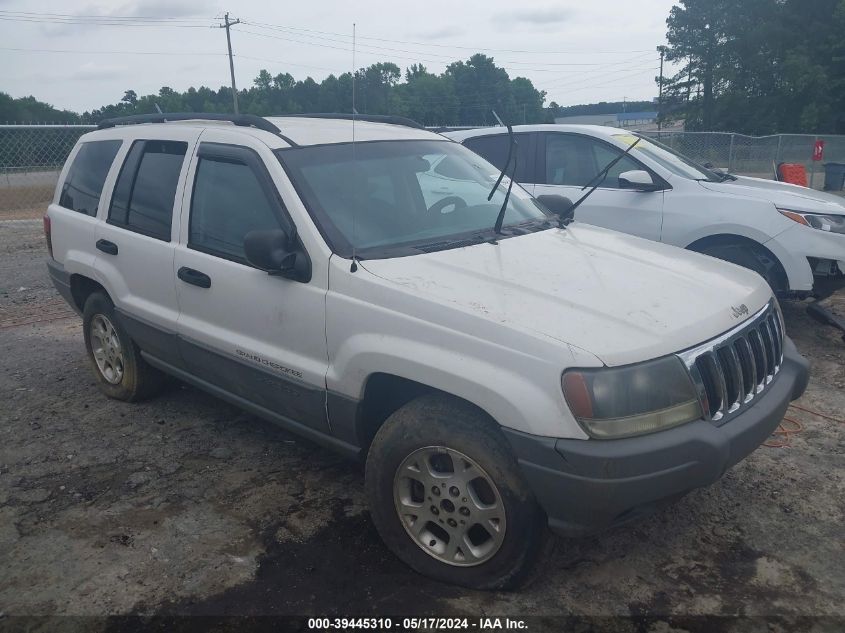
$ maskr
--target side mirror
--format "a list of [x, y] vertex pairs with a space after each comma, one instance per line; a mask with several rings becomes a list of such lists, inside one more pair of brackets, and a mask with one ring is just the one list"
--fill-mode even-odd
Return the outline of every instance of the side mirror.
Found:
[[558, 216], [560, 225], [566, 225], [574, 219], [573, 203], [569, 198], [556, 194], [554, 195], [539, 195], [536, 199], [539, 203], [553, 213]]
[[631, 189], [641, 191], [655, 191], [661, 188], [659, 185], [655, 184], [649, 172], [642, 170], [633, 170], [621, 173], [618, 177], [618, 184], [620, 189]]
[[246, 257], [249, 263], [271, 275], [276, 275], [295, 280], [305, 282], [309, 281], [311, 276], [311, 265], [307, 255], [297, 243], [296, 239], [291, 237], [282, 229], [258, 230], [247, 233], [244, 238], [244, 249]]

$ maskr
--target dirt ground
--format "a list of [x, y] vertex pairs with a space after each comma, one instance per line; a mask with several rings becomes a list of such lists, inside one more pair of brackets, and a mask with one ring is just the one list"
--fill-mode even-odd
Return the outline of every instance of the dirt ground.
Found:
[[[651, 615], [658, 619], [643, 631], [703, 630], [694, 626], [677, 628], [677, 618], [700, 615], [782, 616], [788, 624], [771, 630], [804, 630], [819, 623], [800, 616], [835, 616], [833, 627], [845, 623], [845, 447], [843, 423], [816, 414], [845, 419], [845, 344], [836, 330], [808, 319], [801, 304], [784, 305], [788, 333], [813, 364], [810, 388], [788, 413], [803, 429], [787, 438], [789, 447], [762, 447], [709, 488], [693, 492], [673, 506], [639, 523], [586, 539], [558, 541], [529, 586], [513, 593], [481, 593], [440, 585], [412, 573], [383, 547], [367, 515], [360, 467], [194, 389], [178, 384], [152, 402], [129, 404], [108, 400], [97, 391], [84, 351], [80, 322], [50, 286], [44, 265], [45, 249], [39, 220], [3, 220], [0, 231], [0, 615], [103, 614], [310, 615]], [[845, 317], [845, 293], [839, 292], [829, 303]]]

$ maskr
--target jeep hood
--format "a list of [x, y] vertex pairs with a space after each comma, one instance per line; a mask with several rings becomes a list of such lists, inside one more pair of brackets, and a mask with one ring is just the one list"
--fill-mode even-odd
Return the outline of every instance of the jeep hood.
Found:
[[708, 190], [716, 192], [758, 198], [772, 202], [776, 207], [799, 211], [832, 214], [845, 215], [845, 199], [836, 196], [831, 194], [792, 184], [756, 178], [737, 176], [737, 180], [718, 183], [703, 181], [699, 181], [702, 187]]
[[639, 362], [689, 348], [729, 330], [764, 306], [771, 296], [771, 290], [757, 274], [719, 260], [655, 242], [576, 222], [565, 229], [553, 229], [501, 240], [498, 245], [484, 244], [400, 258], [363, 261], [362, 266], [368, 271], [413, 293], [470, 312], [481, 318], [488, 319], [588, 351], [610, 366]]

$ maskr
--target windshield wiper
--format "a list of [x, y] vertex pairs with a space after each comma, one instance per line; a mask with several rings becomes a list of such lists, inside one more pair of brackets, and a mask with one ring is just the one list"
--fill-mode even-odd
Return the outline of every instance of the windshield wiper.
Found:
[[574, 218], [574, 212], [600, 185], [607, 173], [639, 143], [641, 139], [639, 136], [626, 150], [609, 163], [592, 179], [582, 187], [582, 191], [592, 186], [592, 188], [577, 201], [572, 206], [568, 212], [569, 218]]
[[[489, 194], [487, 200], [490, 201], [501, 183], [512, 160], [513, 162], [513, 168], [506, 193], [501, 207], [496, 219], [493, 230], [495, 234], [502, 234], [502, 226], [513, 184], [517, 165], [517, 143], [511, 125], [507, 123], [506, 127], [508, 131], [509, 141], [509, 147], [506, 161], [497, 180]], [[494, 110], [493, 114], [499, 123], [504, 125]]]
[[446, 237], [435, 241], [417, 244], [412, 247], [416, 250], [426, 252], [434, 252], [436, 251], [488, 243], [496, 244], [495, 239], [483, 235], [479, 233], [474, 235], [451, 238]]

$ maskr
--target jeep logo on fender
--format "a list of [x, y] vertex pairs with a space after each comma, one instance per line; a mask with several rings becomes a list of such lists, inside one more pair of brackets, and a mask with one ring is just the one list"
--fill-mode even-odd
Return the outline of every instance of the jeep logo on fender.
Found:
[[746, 316], [750, 313], [748, 308], [745, 304], [741, 304], [738, 306], [731, 306], [731, 309], [733, 317], [738, 319], [742, 316]]

